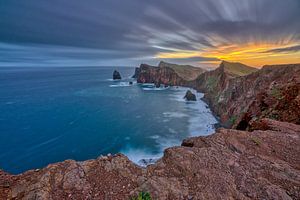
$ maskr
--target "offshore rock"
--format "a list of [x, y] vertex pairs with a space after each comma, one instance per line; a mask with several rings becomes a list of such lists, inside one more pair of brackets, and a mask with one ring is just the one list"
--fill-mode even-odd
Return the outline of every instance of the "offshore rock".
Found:
[[185, 95], [184, 98], [185, 99], [188, 101], [197, 101], [196, 96], [197, 95], [193, 94], [190, 90], [188, 90]]
[[122, 79], [120, 74], [116, 69], [113, 73], [113, 80], [118, 80]]

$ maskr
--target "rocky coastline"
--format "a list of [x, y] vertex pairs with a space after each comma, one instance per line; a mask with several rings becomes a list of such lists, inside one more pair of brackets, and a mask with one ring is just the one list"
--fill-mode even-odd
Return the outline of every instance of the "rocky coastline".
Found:
[[[300, 89], [300, 64], [264, 66], [260, 70], [238, 63], [232, 63], [223, 61], [217, 69], [210, 71], [202, 71], [195, 79], [191, 80], [184, 79], [174, 70], [166, 71], [162, 66], [155, 67], [143, 64], [136, 71], [135, 76], [138, 83], [149, 83], [162, 82], [166, 84], [189, 87], [205, 94], [204, 99], [209, 105], [214, 114], [219, 118], [222, 126], [229, 128], [237, 128], [240, 130], [246, 130], [251, 129], [251, 125], [254, 121], [265, 117], [281, 121], [290, 122], [300, 124], [300, 109], [299, 97]], [[169, 64], [171, 69], [173, 64]]]
[[112, 199], [117, 200], [129, 199], [142, 191], [146, 191], [150, 193], [153, 199], [262, 199], [299, 199], [300, 195], [300, 144], [300, 125], [268, 119], [261, 119], [256, 125], [252, 132], [221, 128], [212, 136], [190, 138], [183, 141], [182, 146], [165, 149], [164, 155], [157, 163], [144, 168], [137, 166], [122, 154], [103, 156], [96, 159], [79, 162], [69, 160], [59, 163], [51, 164], [41, 170], [31, 170], [19, 175], [10, 175], [0, 170], [0, 199]]
[[154, 164], [146, 167], [137, 166], [122, 154], [102, 156], [94, 160], [78, 162], [72, 160], [51, 164], [42, 169], [28, 171], [18, 175], [12, 175], [0, 170], [0, 199], [130, 199], [142, 191], [149, 192], [153, 199], [191, 199], [195, 200], [202, 199], [300, 199], [300, 73], [300, 64], [288, 65], [265, 66], [258, 70], [239, 63], [222, 62], [218, 68], [212, 71], [208, 71], [190, 66], [182, 66], [161, 62], [157, 67], [144, 64], [137, 68], [134, 75], [138, 83], [148, 83], [183, 86], [193, 88], [205, 94], [205, 98], [214, 113], [219, 117], [223, 127], [228, 127], [218, 129], [215, 134], [209, 136], [189, 138], [183, 141], [181, 146], [166, 149], [163, 157]]

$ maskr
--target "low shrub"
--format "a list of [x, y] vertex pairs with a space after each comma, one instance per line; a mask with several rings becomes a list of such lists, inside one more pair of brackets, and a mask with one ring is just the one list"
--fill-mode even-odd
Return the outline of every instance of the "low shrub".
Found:
[[139, 192], [138, 196], [136, 197], [131, 198], [131, 200], [152, 200], [150, 193], [146, 192]]

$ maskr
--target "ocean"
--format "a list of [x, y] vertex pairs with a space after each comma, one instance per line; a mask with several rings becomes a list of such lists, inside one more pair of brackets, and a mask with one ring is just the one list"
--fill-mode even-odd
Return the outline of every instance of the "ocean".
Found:
[[[135, 80], [130, 78], [134, 73], [134, 67], [115, 68], [111, 67], [0, 67], [0, 168], [11, 173], [16, 174], [32, 169], [43, 167], [51, 163], [71, 159], [79, 161], [96, 158], [101, 155], [112, 154], [120, 152], [128, 156], [132, 161], [142, 165], [142, 159], [155, 159], [161, 157], [165, 148], [176, 145], [180, 145], [183, 139], [191, 136], [208, 135], [214, 132], [214, 126], [217, 122], [206, 103], [200, 100], [203, 94], [197, 93], [198, 102], [186, 102], [183, 98], [187, 89], [182, 87], [155, 88], [150, 84], [137, 84]], [[115, 69], [119, 70], [123, 78], [121, 81], [112, 81], [112, 74]], [[133, 85], [129, 85], [129, 81], [133, 81]]]

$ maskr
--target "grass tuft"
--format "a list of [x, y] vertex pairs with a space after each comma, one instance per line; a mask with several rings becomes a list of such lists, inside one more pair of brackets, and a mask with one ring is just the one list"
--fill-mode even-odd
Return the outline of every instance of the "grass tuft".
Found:
[[258, 146], [260, 146], [261, 142], [258, 138], [254, 137], [253, 138], [252, 136], [251, 141]]
[[130, 200], [152, 200], [150, 193], [146, 192], [139, 192], [138, 196], [136, 197], [131, 198]]

